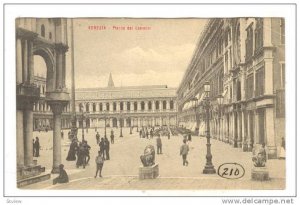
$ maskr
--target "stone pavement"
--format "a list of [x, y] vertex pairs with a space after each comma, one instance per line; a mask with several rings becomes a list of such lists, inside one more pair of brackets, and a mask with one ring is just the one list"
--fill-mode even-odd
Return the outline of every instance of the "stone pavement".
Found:
[[[251, 171], [252, 165], [250, 152], [242, 152], [239, 148], [234, 148], [227, 144], [216, 140], [211, 140], [212, 147], [213, 163], [216, 170], [222, 163], [239, 163], [245, 168], [245, 175], [239, 179], [226, 179], [222, 178], [216, 174], [212, 175], [208, 175], [202, 174], [206, 159], [206, 138], [194, 137], [190, 143], [190, 151], [188, 156], [189, 166], [182, 166], [182, 160], [179, 154], [179, 150], [182, 140], [182, 136], [171, 136], [170, 141], [166, 137], [162, 137], [162, 155], [156, 155], [156, 163], [159, 163], [159, 170], [160, 174], [159, 178], [152, 180], [138, 180], [138, 169], [141, 164], [139, 156], [143, 153], [145, 146], [151, 144], [155, 146], [156, 139], [140, 139], [136, 130], [131, 136], [128, 129], [124, 128], [123, 131], [124, 138], [119, 138], [119, 129], [114, 129], [115, 135], [115, 144], [111, 145], [110, 160], [105, 161], [104, 167], [102, 172], [103, 178], [94, 178], [95, 172], [95, 158], [99, 149], [95, 137], [95, 130], [90, 128], [85, 137], [92, 148], [91, 149], [91, 159], [89, 164], [85, 169], [81, 168], [76, 168], [75, 162], [69, 162], [65, 160], [68, 150], [68, 146], [62, 146], [62, 162], [65, 166], [70, 178], [70, 182], [66, 184], [53, 185], [51, 180], [46, 181], [24, 187], [24, 189], [118, 189], [140, 190], [183, 189], [285, 189], [285, 160], [268, 160], [268, 166], [271, 180], [266, 182], [257, 182], [251, 180]], [[37, 159], [39, 164], [46, 167], [50, 172], [52, 165], [52, 132], [44, 133], [34, 133], [34, 137], [39, 136], [42, 148], [41, 153], [41, 157]], [[62, 144], [67, 143], [67, 132], [65, 129], [65, 139]], [[79, 139], [81, 139], [81, 129], [79, 132]], [[101, 130], [99, 135], [103, 136], [103, 130]], [[111, 129], [107, 129], [109, 135]], [[57, 175], [52, 175], [53, 179]]]

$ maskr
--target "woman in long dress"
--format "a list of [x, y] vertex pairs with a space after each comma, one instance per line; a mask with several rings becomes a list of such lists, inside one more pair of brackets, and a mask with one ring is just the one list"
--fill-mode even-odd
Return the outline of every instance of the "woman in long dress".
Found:
[[281, 146], [279, 159], [285, 159], [285, 140], [283, 137], [282, 140]]
[[68, 161], [75, 161], [76, 159], [76, 154], [78, 147], [78, 145], [76, 139], [74, 139], [70, 145], [70, 146], [67, 158], [65, 159]]

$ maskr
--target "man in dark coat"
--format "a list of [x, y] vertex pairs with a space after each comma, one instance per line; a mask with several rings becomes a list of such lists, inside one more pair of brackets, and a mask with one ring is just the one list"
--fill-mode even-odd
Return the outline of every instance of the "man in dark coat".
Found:
[[115, 132], [111, 131], [110, 140], [111, 140], [111, 144], [114, 144], [114, 133]]
[[105, 159], [105, 144], [104, 139], [102, 136], [100, 143], [99, 142], [100, 152], [104, 159]]
[[39, 157], [40, 155], [39, 154], [40, 146], [39, 139], [37, 136], [34, 144], [35, 153], [35, 157]]
[[160, 136], [158, 136], [157, 140], [156, 138], [157, 150], [157, 154], [162, 154], [162, 142]]

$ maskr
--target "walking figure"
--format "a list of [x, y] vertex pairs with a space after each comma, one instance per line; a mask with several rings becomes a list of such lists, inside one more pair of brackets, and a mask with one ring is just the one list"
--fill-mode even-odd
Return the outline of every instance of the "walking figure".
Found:
[[104, 159], [105, 159], [105, 144], [104, 139], [102, 136], [100, 143], [99, 142], [100, 152], [101, 154]]
[[160, 136], [158, 136], [157, 140], [156, 138], [157, 150], [157, 154], [162, 154], [162, 142]]
[[40, 155], [39, 154], [40, 146], [39, 139], [37, 136], [36, 139], [34, 143], [35, 155], [35, 157], [39, 157]]
[[112, 129], [110, 137], [111, 143], [112, 144], [114, 144], [114, 133]]
[[96, 137], [97, 144], [99, 144], [100, 140], [100, 136], [99, 132], [97, 132]]
[[183, 166], [188, 166], [187, 156], [189, 151], [189, 147], [186, 143], [186, 139], [183, 140], [183, 145], [181, 145], [180, 150], [180, 155], [182, 155], [183, 162]]
[[96, 169], [95, 179], [97, 176], [99, 170], [99, 177], [102, 177], [102, 170], [104, 162], [104, 159], [100, 151], [98, 151], [98, 155], [95, 160], [97, 168]]

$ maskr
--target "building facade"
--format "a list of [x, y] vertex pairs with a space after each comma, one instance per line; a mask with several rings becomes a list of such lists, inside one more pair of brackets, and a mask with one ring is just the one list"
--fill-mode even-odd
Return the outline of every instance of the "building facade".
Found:
[[[208, 81], [211, 87], [210, 97], [211, 105], [210, 114], [211, 136], [246, 151], [251, 151], [255, 144], [267, 144], [269, 158], [277, 158], [277, 149], [280, 149], [282, 138], [285, 138], [285, 71], [285, 30], [284, 19], [278, 18], [233, 18], [231, 19], [210, 19], [207, 24], [200, 38], [189, 66], [177, 91], [178, 99], [178, 119], [179, 125], [198, 130], [200, 134], [204, 134], [204, 113], [201, 104], [203, 97], [203, 84]], [[218, 104], [217, 96], [223, 96], [223, 104]]]
[[[107, 127], [132, 127], [155, 126], [176, 126], [177, 122], [177, 113], [176, 88], [169, 88], [165, 85], [139, 86], [115, 87], [111, 74], [110, 76], [107, 87], [99, 88], [83, 88], [75, 90], [76, 125], [79, 128], [98, 128], [105, 127], [105, 122]], [[45, 100], [45, 78], [35, 76], [35, 80], [40, 90], [40, 100], [34, 104], [34, 129], [39, 130], [52, 129], [52, 120], [53, 116], [50, 107]], [[70, 104], [64, 108], [62, 115], [62, 128], [66, 129], [71, 127], [71, 113]]]

